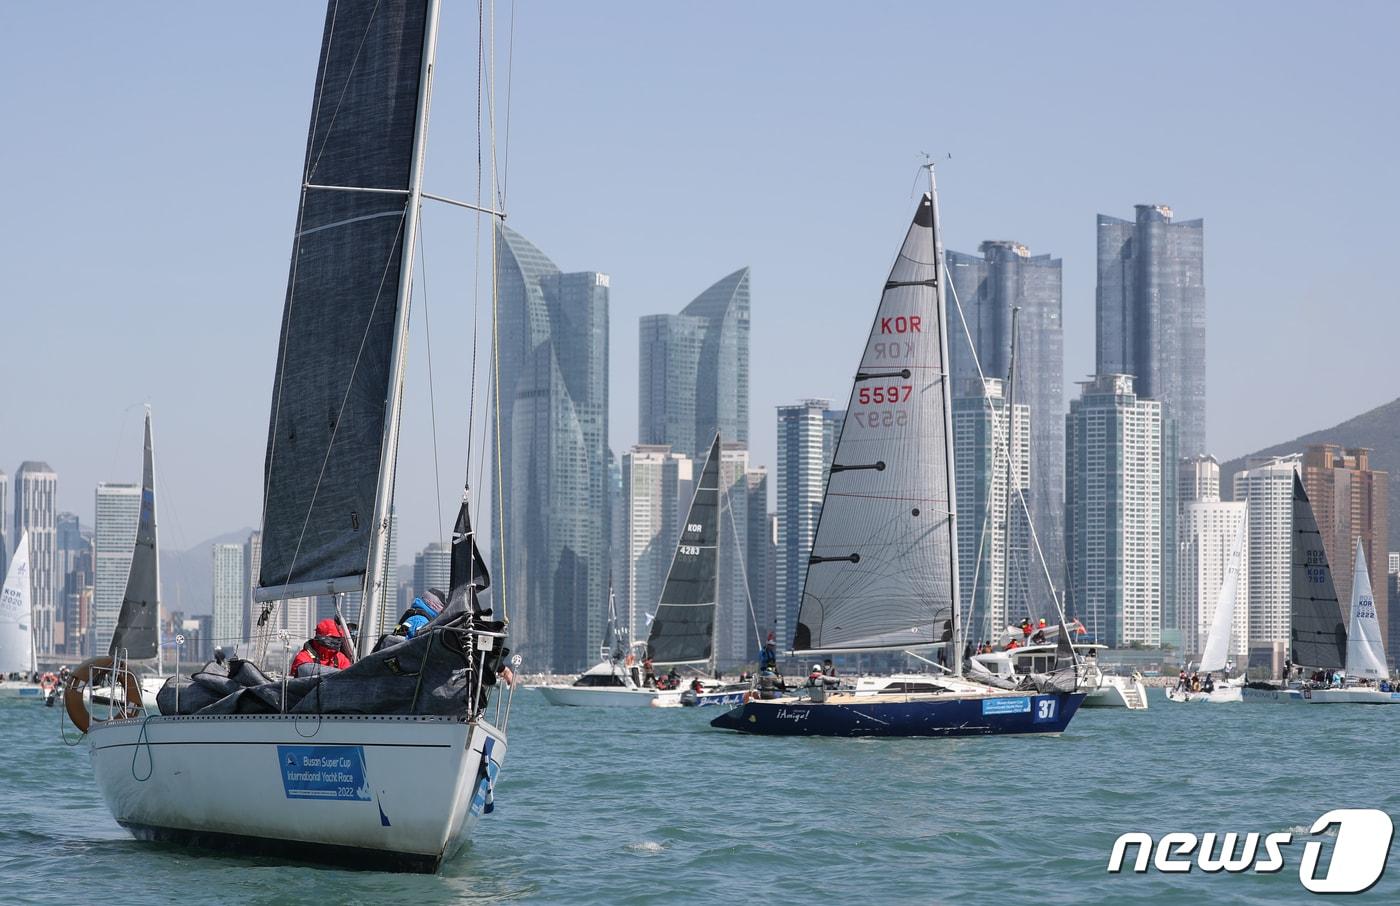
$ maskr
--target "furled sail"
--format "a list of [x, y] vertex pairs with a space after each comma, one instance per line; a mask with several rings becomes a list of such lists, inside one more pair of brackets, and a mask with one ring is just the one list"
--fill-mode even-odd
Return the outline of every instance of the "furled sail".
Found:
[[936, 282], [941, 279], [933, 199], [924, 195], [883, 292], [860, 363], [835, 451], [806, 575], [794, 644], [796, 651], [905, 648], [950, 640], [956, 599], [949, 477], [952, 457], [947, 428], [944, 327]]
[[1351, 603], [1351, 614], [1349, 624], [1345, 670], [1347, 676], [1381, 680], [1389, 676], [1385, 657], [1384, 646], [1362, 542], [1358, 538]]
[[1215, 611], [1201, 658], [1199, 669], [1206, 672], [1222, 671], [1226, 666], [1237, 598], [1238, 578], [1241, 566], [1247, 533], [1248, 519], [1241, 519], [1217, 600]]
[[719, 497], [721, 438], [716, 434], [701, 473], [647, 639], [647, 655], [657, 664], [705, 663], [712, 657], [718, 584]]
[[1291, 659], [1294, 664], [1317, 668], [1340, 669], [1344, 666], [1347, 647], [1347, 635], [1328, 560], [1314, 514], [1302, 482], [1295, 471], [1293, 485], [1292, 600], [1291, 609]]
[[476, 536], [471, 520], [469, 491], [464, 490], [453, 532], [449, 576], [451, 604], [456, 604], [459, 597], [464, 600], [469, 597], [476, 599], [478, 609], [489, 609], [489, 605], [484, 603], [484, 595], [491, 585], [491, 580], [483, 557], [476, 542]]
[[386, 414], [410, 175], [423, 56], [428, 0], [381, 0], [375, 4], [331, 1], [327, 13], [304, 167], [304, 179], [278, 351], [265, 465], [265, 498], [258, 600], [361, 589], [368, 560]]
[[15, 672], [29, 673], [36, 669], [34, 658], [32, 631], [30, 552], [28, 533], [24, 531], [7, 571], [3, 585], [0, 589], [0, 680]]
[[156, 658], [159, 652], [159, 572], [154, 480], [151, 413], [146, 412], [143, 466], [143, 480], [139, 519], [131, 563], [122, 604], [108, 654], [114, 657], [123, 652], [128, 659], [138, 660]]

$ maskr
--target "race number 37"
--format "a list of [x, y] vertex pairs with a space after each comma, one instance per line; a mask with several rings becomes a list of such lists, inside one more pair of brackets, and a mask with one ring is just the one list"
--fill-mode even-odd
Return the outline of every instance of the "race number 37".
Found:
[[1055, 719], [1057, 711], [1057, 700], [1053, 698], [1045, 698], [1037, 701], [1037, 706], [1035, 718], [1035, 722], [1042, 722], [1051, 721]]

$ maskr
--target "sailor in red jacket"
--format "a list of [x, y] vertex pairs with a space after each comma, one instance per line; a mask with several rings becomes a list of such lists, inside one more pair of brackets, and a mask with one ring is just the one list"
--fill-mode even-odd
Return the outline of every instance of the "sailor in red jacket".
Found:
[[346, 655], [341, 650], [343, 635], [335, 618], [327, 618], [318, 622], [314, 637], [305, 644], [292, 661], [290, 671], [292, 677], [302, 677], [331, 672], [350, 667], [351, 663]]

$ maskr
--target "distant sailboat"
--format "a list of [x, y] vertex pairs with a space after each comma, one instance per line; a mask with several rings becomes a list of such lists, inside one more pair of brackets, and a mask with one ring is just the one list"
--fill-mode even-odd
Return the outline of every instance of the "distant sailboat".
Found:
[[856, 374], [844, 424], [834, 451], [825, 496], [810, 555], [793, 645], [797, 655], [903, 650], [948, 646], [954, 650], [950, 674], [894, 683], [874, 694], [830, 692], [819, 678], [804, 696], [757, 697], [711, 721], [714, 727], [758, 734], [855, 736], [947, 736], [1061, 732], [1085, 698], [1080, 691], [1002, 689], [960, 677], [958, 565], [943, 265], [933, 170], [929, 167], [930, 191], [921, 200], [882, 293]]
[[[491, 611], [490, 576], [478, 551], [465, 490], [453, 534], [449, 599], [442, 613], [411, 637], [362, 638], [349, 668], [277, 677], [285, 663], [267, 664], [272, 678], [247, 659], [210, 664], [160, 690], [159, 713], [138, 717], [141, 692], [122, 657], [93, 659], [77, 669], [65, 688], [65, 707], [86, 736], [96, 783], [116, 821], [139, 838], [370, 868], [433, 872], [463, 849], [481, 816], [491, 811], [495, 783], [505, 756], [509, 695], [491, 696], [499, 675], [507, 678], [504, 619]], [[438, 26], [439, 0], [330, 0], [326, 13], [282, 323], [267, 442], [261, 571], [255, 599], [271, 603], [311, 594], [361, 593], [361, 626], [374, 627], [385, 580], [417, 234], [423, 199], [423, 168]], [[124, 610], [132, 616], [113, 651], [148, 651], [156, 607], [140, 543]], [[103, 670], [111, 679], [108, 719], [84, 709], [84, 688]], [[347, 638], [342, 614], [334, 629]]]
[[[1227, 668], [1230, 643], [1237, 601], [1238, 581], [1244, 555], [1248, 525], [1248, 517], [1241, 519], [1233, 544], [1212, 620], [1198, 669], [1208, 677]], [[1245, 675], [1241, 672], [1239, 676], [1226, 680], [1223, 676], [1219, 685], [1209, 678], [1210, 691], [1194, 691], [1177, 687], [1167, 688], [1168, 701], [1188, 702], [1228, 703], [1241, 701]]]
[[1317, 703], [1400, 704], [1400, 691], [1391, 690], [1383, 642], [1362, 541], [1357, 540], [1345, 669], [1345, 683], [1339, 688], [1318, 688], [1309, 690], [1304, 699]]
[[[1344, 669], [1347, 649], [1347, 632], [1325, 548], [1309, 498], [1296, 470], [1293, 474], [1292, 513], [1290, 636], [1290, 663], [1293, 670], [1330, 672]], [[1247, 683], [1242, 692], [1242, 699], [1247, 702], [1290, 704], [1305, 702], [1305, 684], [1285, 676], [1282, 683]]]
[[30, 551], [28, 531], [24, 531], [8, 568], [0, 594], [0, 698], [18, 698], [42, 700], [45, 690], [32, 680], [37, 668], [31, 599]]

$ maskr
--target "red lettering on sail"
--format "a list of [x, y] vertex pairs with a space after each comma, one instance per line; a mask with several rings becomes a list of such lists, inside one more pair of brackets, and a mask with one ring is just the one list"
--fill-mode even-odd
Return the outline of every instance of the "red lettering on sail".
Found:
[[885, 334], [893, 334], [916, 333], [921, 332], [921, 315], [882, 317], [880, 321], [880, 333]]

